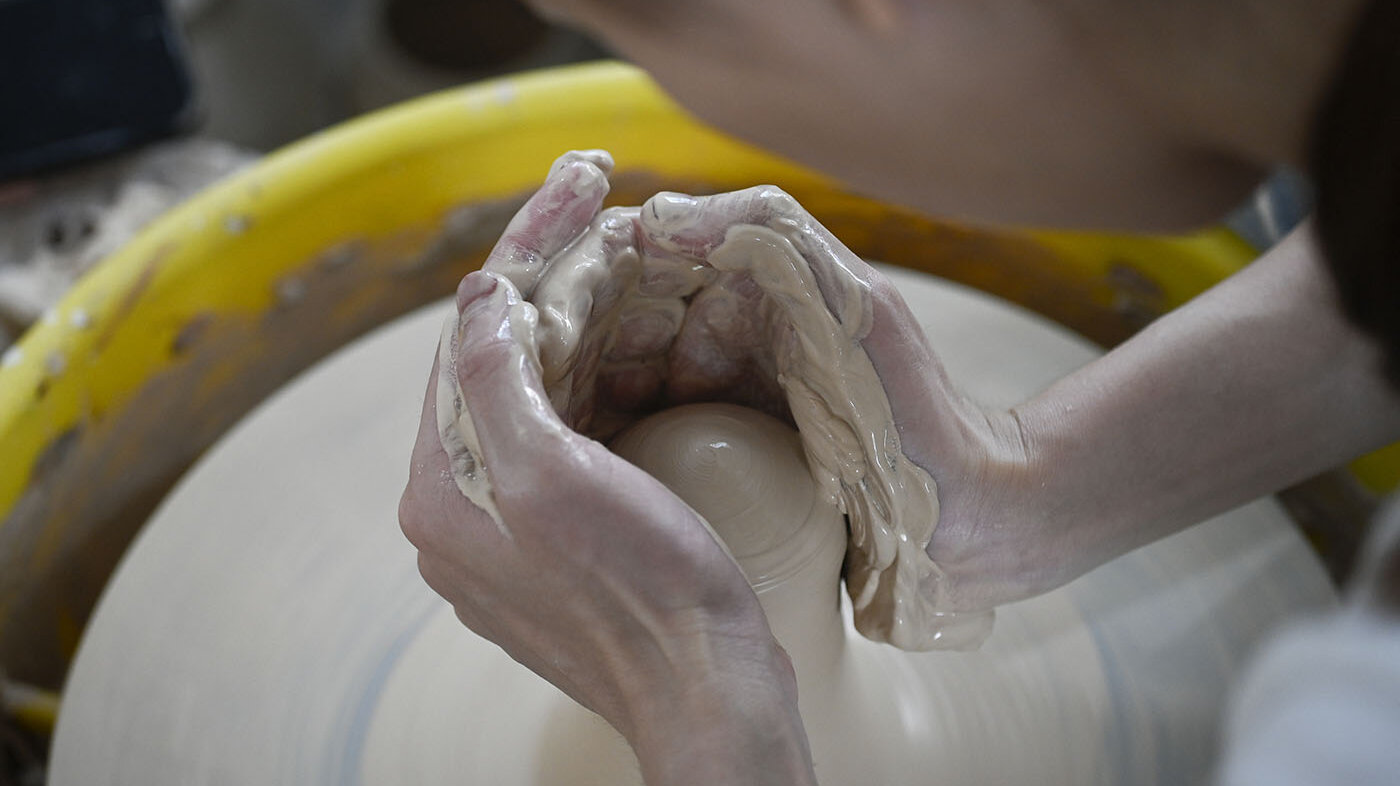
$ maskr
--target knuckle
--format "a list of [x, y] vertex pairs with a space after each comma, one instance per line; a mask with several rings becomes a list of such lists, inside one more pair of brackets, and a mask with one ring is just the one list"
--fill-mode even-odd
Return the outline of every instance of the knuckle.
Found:
[[765, 213], [774, 218], [780, 218], [791, 217], [802, 213], [803, 209], [796, 199], [779, 187], [774, 185], [761, 185], [754, 188], [753, 200]]
[[635, 243], [635, 226], [639, 210], [635, 208], [609, 207], [600, 212], [597, 225], [605, 244], [609, 245], [630, 244]]
[[413, 478], [399, 500], [397, 513], [400, 529], [408, 541], [422, 554], [435, 554], [448, 550], [450, 544], [461, 537], [462, 527], [470, 523], [470, 505], [443, 468], [441, 477], [436, 470], [432, 473], [438, 482]]
[[630, 228], [640, 209], [617, 206], [612, 206], [601, 210], [599, 214], [599, 224], [606, 229], [613, 229]]
[[425, 548], [429, 538], [429, 527], [427, 518], [422, 513], [411, 490], [406, 490], [399, 500], [397, 513], [401, 531], [409, 542], [421, 551]]
[[416, 559], [418, 573], [428, 587], [444, 598], [448, 597], [448, 587], [444, 579], [444, 568], [439, 559], [426, 552], [420, 552]]
[[890, 307], [904, 303], [902, 296], [891, 280], [878, 270], [871, 268], [869, 272], [869, 283], [872, 301], [879, 306]]
[[496, 504], [503, 518], [525, 520], [547, 517], [568, 509], [579, 480], [590, 477], [589, 462], [581, 453], [577, 443], [583, 439], [570, 435], [561, 435], [536, 441], [527, 460], [513, 462], [512, 471], [503, 477], [492, 479]]
[[507, 270], [532, 271], [543, 266], [546, 260], [538, 247], [542, 240], [537, 236], [532, 235], [517, 238], [518, 243], [509, 247], [494, 261], [501, 265], [506, 266]]
[[496, 374], [507, 368], [516, 352], [512, 338], [494, 332], [486, 335], [473, 336], [472, 340], [463, 342], [458, 356], [457, 369], [459, 383], [465, 391], [470, 391], [478, 385], [489, 386]]
[[607, 175], [593, 162], [576, 154], [571, 155], [567, 154], [560, 168], [560, 176], [574, 186], [576, 191], [592, 192], [601, 189], [605, 191], [608, 187]]

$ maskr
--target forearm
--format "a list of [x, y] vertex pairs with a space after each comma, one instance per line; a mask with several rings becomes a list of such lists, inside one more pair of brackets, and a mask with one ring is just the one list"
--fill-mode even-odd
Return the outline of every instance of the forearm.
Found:
[[1400, 437], [1400, 400], [1380, 379], [1376, 349], [1336, 310], [1329, 281], [1306, 230], [1301, 230], [1249, 268], [1156, 323], [1103, 358], [1069, 376], [1014, 411], [1031, 465], [1026, 487], [1042, 517], [1063, 534], [1066, 559], [1107, 559], [1309, 476]]

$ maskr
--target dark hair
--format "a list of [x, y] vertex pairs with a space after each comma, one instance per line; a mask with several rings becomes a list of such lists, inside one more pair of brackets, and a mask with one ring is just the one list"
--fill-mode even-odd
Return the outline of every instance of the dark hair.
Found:
[[1377, 340], [1384, 351], [1384, 374], [1400, 390], [1400, 1], [1371, 0], [1361, 12], [1315, 117], [1309, 153], [1309, 166], [1316, 185], [1317, 223], [1321, 244], [1348, 318]]

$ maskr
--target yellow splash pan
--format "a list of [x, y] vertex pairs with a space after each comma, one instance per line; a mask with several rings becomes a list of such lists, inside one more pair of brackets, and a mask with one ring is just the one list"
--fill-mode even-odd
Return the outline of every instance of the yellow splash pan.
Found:
[[[121, 552], [171, 484], [227, 427], [301, 369], [364, 331], [452, 291], [459, 277], [478, 266], [513, 211], [541, 180], [553, 158], [567, 149], [598, 147], [612, 150], [618, 164], [611, 203], [637, 204], [659, 189], [709, 193], [774, 182], [792, 193], [852, 248], [863, 255], [957, 280], [1025, 305], [1109, 346], [1246, 263], [1253, 250], [1225, 229], [1179, 238], [987, 231], [944, 223], [856, 196], [830, 180], [730, 140], [685, 116], [639, 70], [606, 62], [521, 75], [438, 94], [367, 116], [295, 144], [173, 210], [88, 276], [0, 363], [0, 664], [13, 678], [57, 688], [88, 614]], [[1355, 511], [1340, 517], [1354, 527]]]

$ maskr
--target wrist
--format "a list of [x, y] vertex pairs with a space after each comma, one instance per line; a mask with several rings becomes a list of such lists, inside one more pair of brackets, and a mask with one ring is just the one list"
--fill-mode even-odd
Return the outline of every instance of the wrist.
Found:
[[636, 754], [648, 786], [756, 784], [815, 784], [806, 734], [798, 711], [796, 681], [789, 659], [770, 635], [765, 643], [750, 645], [734, 641], [704, 642], [673, 677], [630, 699], [629, 728], [623, 732]]
[[958, 473], [935, 473], [941, 509], [927, 553], [946, 573], [949, 611], [979, 611], [1039, 594], [1065, 583], [1073, 572], [1074, 514], [1066, 509], [1068, 500], [1055, 497], [1055, 473], [1064, 469], [1054, 467], [1054, 432], [1033, 415], [1028, 416], [1019, 409], [984, 411], [970, 406], [964, 418], [963, 457]]

